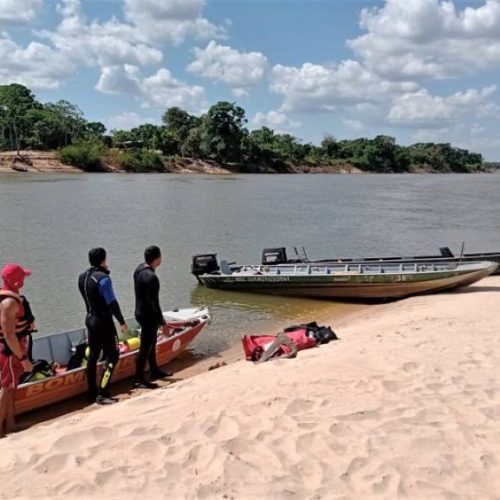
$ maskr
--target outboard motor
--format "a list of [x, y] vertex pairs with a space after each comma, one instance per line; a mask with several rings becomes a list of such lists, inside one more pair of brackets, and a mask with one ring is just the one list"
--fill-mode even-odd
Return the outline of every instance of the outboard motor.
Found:
[[214, 272], [219, 271], [219, 267], [216, 254], [204, 254], [202, 255], [196, 255], [192, 257], [192, 264], [191, 271], [194, 276], [199, 276], [205, 274], [209, 274]]
[[444, 257], [449, 258], [453, 258], [454, 256], [454, 255], [448, 247], [441, 247], [440, 250], [441, 256]]
[[262, 265], [267, 265], [286, 264], [288, 261], [285, 246], [280, 248], [268, 249], [264, 249], [262, 253], [262, 262], [261, 260]]

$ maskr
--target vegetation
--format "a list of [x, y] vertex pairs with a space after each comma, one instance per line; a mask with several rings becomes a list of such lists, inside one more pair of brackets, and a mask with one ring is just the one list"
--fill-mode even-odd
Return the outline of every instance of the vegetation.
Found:
[[62, 162], [78, 167], [87, 172], [99, 172], [103, 171], [102, 158], [105, 152], [105, 148], [102, 142], [95, 140], [87, 140], [63, 147], [59, 152], [59, 156]]
[[320, 145], [305, 143], [290, 134], [280, 134], [266, 127], [250, 131], [246, 127], [247, 121], [244, 109], [231, 102], [218, 102], [200, 117], [192, 116], [180, 107], [171, 107], [162, 115], [162, 125], [144, 124], [130, 130], [114, 130], [107, 136], [103, 123], [87, 121], [78, 107], [64, 100], [53, 103], [39, 103], [29, 89], [18, 84], [0, 86], [0, 150], [37, 149], [60, 150], [60, 160], [88, 171], [101, 171], [106, 160], [129, 172], [161, 172], [166, 170], [164, 156], [171, 156], [197, 159], [215, 162], [237, 171], [291, 172], [316, 168], [326, 170], [352, 166], [364, 171], [384, 173], [422, 170], [436, 172], [474, 172], [484, 168], [481, 155], [446, 144], [420, 143], [406, 147], [397, 145], [393, 137], [380, 135], [372, 139], [338, 140], [327, 134]]

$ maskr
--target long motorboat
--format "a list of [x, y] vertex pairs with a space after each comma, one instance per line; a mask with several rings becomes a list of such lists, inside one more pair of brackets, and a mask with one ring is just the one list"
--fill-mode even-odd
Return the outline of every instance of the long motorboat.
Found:
[[[488, 261], [497, 263], [499, 267], [491, 274], [500, 274], [500, 252], [465, 253], [461, 252], [460, 255], [456, 255], [447, 247], [441, 247], [439, 255], [393, 256], [349, 258], [337, 257], [322, 259], [310, 259], [303, 247], [301, 256], [296, 247], [294, 247], [295, 257], [289, 258], [286, 247], [278, 247], [276, 248], [267, 248], [262, 251], [261, 265], [315, 264], [319, 265], [330, 264], [372, 264], [377, 263], [396, 264], [405, 263], [403, 264], [425, 263], [451, 263], [474, 262]], [[192, 274], [196, 276], [207, 273], [215, 272], [220, 270], [216, 253], [210, 254], [202, 254], [193, 256], [192, 261]], [[240, 270], [242, 266], [233, 261], [229, 266], [234, 271]]]
[[[20, 385], [16, 390], [15, 397], [15, 404], [16, 414], [21, 414], [71, 398], [86, 392], [87, 387], [85, 366], [74, 369], [62, 371], [56, 375], [45, 379]], [[211, 320], [210, 314], [207, 308], [188, 308], [163, 312], [164, 317], [171, 333], [168, 337], [159, 334], [157, 345], [157, 359], [159, 367], [164, 365], [182, 353], [186, 348]], [[67, 366], [76, 346], [84, 342], [86, 338], [85, 328], [33, 339], [33, 358], [56, 362], [62, 367]], [[113, 376], [113, 381], [117, 381], [131, 377], [135, 371], [137, 349], [121, 354]], [[104, 367], [102, 362], [97, 365], [100, 373]], [[130, 320], [129, 325], [134, 327], [134, 322]]]
[[412, 295], [441, 291], [471, 284], [493, 273], [497, 269], [498, 263], [489, 261], [458, 263], [453, 262], [389, 263], [308, 263], [269, 265], [256, 265], [232, 267], [225, 261], [221, 260], [217, 266], [220, 270], [195, 275], [201, 284], [210, 288], [313, 298], [348, 299], [377, 299], [400, 298]]

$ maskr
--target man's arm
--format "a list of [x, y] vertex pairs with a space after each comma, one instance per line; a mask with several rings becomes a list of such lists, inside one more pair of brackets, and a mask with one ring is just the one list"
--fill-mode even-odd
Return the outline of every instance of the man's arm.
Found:
[[102, 296], [109, 307], [113, 315], [117, 320], [122, 327], [127, 325], [126, 324], [119, 305], [113, 290], [111, 279], [108, 277], [104, 277], [99, 283], [99, 289]]
[[23, 359], [26, 354], [23, 350], [16, 335], [15, 328], [18, 303], [13, 299], [8, 298], [0, 303], [0, 309], [1, 325], [4, 333], [4, 337], [8, 347], [13, 354], [15, 356], [20, 360], [22, 360], [23, 368], [29, 371], [33, 368], [28, 359]]

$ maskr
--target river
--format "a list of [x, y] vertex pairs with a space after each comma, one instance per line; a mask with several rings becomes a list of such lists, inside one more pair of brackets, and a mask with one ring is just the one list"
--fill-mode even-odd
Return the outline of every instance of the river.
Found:
[[15, 260], [34, 271], [23, 290], [31, 302], [41, 335], [83, 326], [84, 308], [77, 287], [77, 277], [87, 266], [87, 251], [94, 246], [105, 246], [116, 293], [125, 316], [133, 316], [133, 270], [141, 262], [145, 245], [156, 244], [163, 249], [164, 261], [157, 273], [161, 281], [161, 303], [164, 309], [206, 304], [211, 308], [215, 321], [194, 344], [195, 350], [201, 352], [218, 351], [230, 345], [240, 334], [271, 331], [279, 324], [287, 324], [354, 311], [359, 305], [234, 293], [201, 288], [190, 273], [191, 255], [217, 252], [219, 257], [244, 263], [258, 263], [264, 247], [305, 247], [309, 256], [314, 258], [437, 253], [440, 246], [448, 246], [458, 253], [463, 240], [467, 251], [500, 251], [500, 174], [454, 175], [209, 175], [3, 174], [0, 179], [0, 264]]

